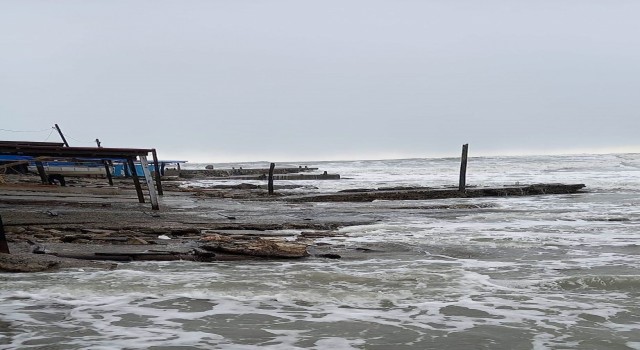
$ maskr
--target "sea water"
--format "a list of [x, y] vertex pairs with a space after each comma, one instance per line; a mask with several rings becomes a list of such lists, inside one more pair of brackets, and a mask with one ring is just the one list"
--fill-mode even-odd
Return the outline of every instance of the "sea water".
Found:
[[[490, 186], [554, 182], [587, 184], [584, 194], [421, 201], [379, 201], [359, 204], [329, 203], [309, 204], [333, 212], [347, 210], [378, 214], [382, 219], [374, 224], [344, 227], [341, 236], [326, 238], [322, 241], [346, 248], [375, 247], [354, 258], [334, 260], [314, 258], [289, 261], [212, 263], [174, 262], [128, 263], [113, 271], [71, 269], [55, 273], [0, 274], [0, 349], [499, 349], [640, 349], [640, 154], [617, 154], [613, 155], [585, 155], [470, 158], [467, 177], [469, 185]], [[340, 181], [298, 181], [305, 188], [282, 191], [329, 192], [342, 189], [406, 186], [457, 186], [458, 159], [408, 159], [398, 160], [295, 163], [342, 175]], [[267, 164], [246, 164], [229, 166], [259, 167]], [[220, 182], [202, 181], [199, 186], [209, 186]]]

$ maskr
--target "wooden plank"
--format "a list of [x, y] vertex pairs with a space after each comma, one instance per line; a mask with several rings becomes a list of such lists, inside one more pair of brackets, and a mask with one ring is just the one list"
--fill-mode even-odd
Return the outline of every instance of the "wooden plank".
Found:
[[146, 156], [139, 156], [141, 163], [143, 172], [148, 189], [152, 206], [152, 210], [159, 210], [158, 199], [151, 174], [150, 174], [148, 162]]

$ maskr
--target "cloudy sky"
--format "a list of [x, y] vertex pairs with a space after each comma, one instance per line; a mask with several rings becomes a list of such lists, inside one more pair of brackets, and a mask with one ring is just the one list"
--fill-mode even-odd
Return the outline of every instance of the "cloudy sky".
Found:
[[[459, 155], [460, 144], [470, 143], [471, 155], [594, 152], [640, 152], [640, 0], [503, 0], [307, 0], [0, 0], [0, 139], [59, 140], [46, 129], [58, 122], [73, 146], [92, 146], [96, 137], [107, 147], [156, 147], [161, 157], [212, 161], [362, 159]], [[11, 132], [41, 130], [31, 133]]]

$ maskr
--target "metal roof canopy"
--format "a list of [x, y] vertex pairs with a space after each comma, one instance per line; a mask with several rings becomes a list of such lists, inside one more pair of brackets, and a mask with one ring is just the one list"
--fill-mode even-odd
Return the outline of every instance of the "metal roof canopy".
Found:
[[[152, 209], [156, 210], [159, 209], [155, 190], [153, 184], [153, 180], [149, 172], [147, 161], [147, 155], [152, 152], [155, 168], [155, 175], [158, 193], [159, 195], [163, 195], [160, 177], [159, 166], [155, 149], [117, 148], [87, 147], [67, 147], [59, 143], [34, 142], [24, 141], [0, 141], [0, 154], [40, 157], [75, 158], [97, 158], [103, 160], [107, 160], [115, 158], [126, 159], [130, 168], [135, 169], [133, 162], [139, 157], [148, 187], [150, 197], [152, 204]], [[132, 171], [132, 176], [140, 203], [145, 203], [144, 197], [137, 172]], [[36, 164], [40, 163], [38, 169], [43, 182], [48, 182], [41, 163], [39, 160]]]
[[0, 145], [12, 145], [33, 146], [64, 146], [64, 143], [52, 142], [45, 142], [23, 141], [1, 141], [0, 139]]
[[67, 147], [58, 145], [54, 146], [27, 145], [19, 143], [9, 144], [4, 141], [0, 141], [0, 154], [35, 156], [63, 157], [88, 158], [97, 158], [101, 159], [114, 158], [134, 158], [138, 156], [146, 156], [154, 151], [153, 149], [117, 148], [80, 147]]

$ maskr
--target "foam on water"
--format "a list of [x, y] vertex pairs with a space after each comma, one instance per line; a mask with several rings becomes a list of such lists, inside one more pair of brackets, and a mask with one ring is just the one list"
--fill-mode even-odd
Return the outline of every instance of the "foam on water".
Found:
[[[328, 212], [346, 210], [379, 214], [385, 220], [373, 225], [353, 226], [339, 230], [345, 235], [322, 239], [348, 252], [342, 260], [311, 259], [292, 261], [201, 264], [186, 262], [128, 264], [115, 271], [87, 271], [69, 270], [54, 274], [0, 275], [0, 347], [11, 349], [174, 349], [186, 348], [265, 349], [422, 349], [427, 348], [534, 349], [574, 348], [578, 349], [639, 348], [640, 340], [640, 279], [637, 268], [640, 264], [639, 156], [630, 154], [547, 157], [471, 158], [469, 179], [476, 184], [500, 186], [516, 183], [555, 182], [586, 183], [589, 193], [553, 196], [397, 202], [381, 201], [357, 204], [312, 203]], [[414, 160], [306, 163], [350, 178], [343, 181], [318, 183], [318, 191], [381, 186], [439, 186], [456, 184], [457, 159]], [[263, 215], [267, 210], [256, 203], [253, 215]]]

